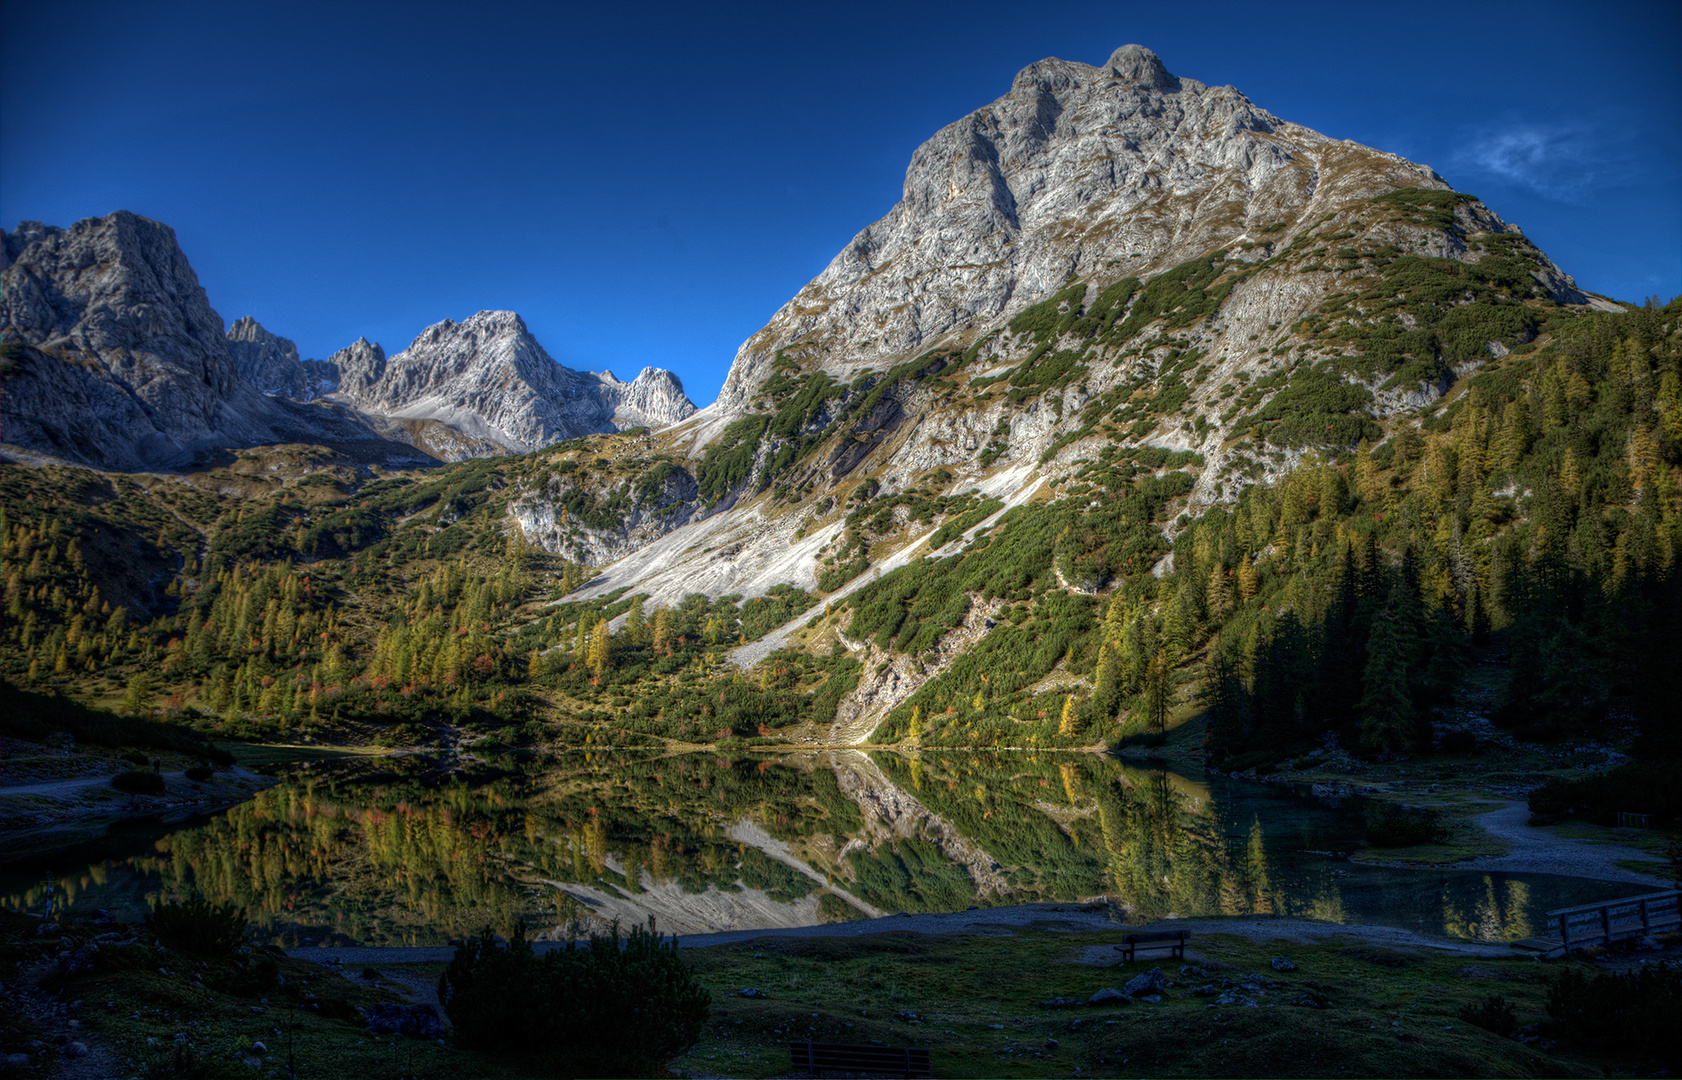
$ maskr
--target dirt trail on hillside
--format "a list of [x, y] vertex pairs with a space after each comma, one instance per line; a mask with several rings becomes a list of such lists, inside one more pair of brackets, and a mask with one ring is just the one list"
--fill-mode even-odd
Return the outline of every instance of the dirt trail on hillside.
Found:
[[[106, 775], [91, 775], [38, 783], [0, 787], [0, 798], [15, 796], [39, 796], [66, 797], [80, 793], [85, 789], [95, 787], [108, 788], [116, 773]], [[183, 772], [160, 774], [167, 780], [184, 778]]]

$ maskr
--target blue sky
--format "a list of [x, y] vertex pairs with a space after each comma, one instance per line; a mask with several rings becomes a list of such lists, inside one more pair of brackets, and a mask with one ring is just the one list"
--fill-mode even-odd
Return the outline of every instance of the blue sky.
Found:
[[428, 324], [490, 308], [515, 309], [561, 363], [631, 377], [644, 365], [674, 369], [699, 405], [714, 398], [736, 348], [858, 232], [894, 205], [913, 148], [943, 125], [1005, 93], [1016, 70], [1047, 55], [1096, 64], [1128, 41], [1153, 47], [1173, 73], [1236, 87], [1280, 117], [1422, 161], [1517, 224], [1584, 287], [1628, 301], [1682, 292], [1682, 4], [1663, 2], [1555, 3], [1004, 3], [700, 4], [316, 3], [11, 0], [0, 8], [0, 225], [35, 219], [61, 225], [123, 207], [173, 225], [216, 310], [229, 322], [247, 313], [318, 359], [364, 335], [397, 352]]

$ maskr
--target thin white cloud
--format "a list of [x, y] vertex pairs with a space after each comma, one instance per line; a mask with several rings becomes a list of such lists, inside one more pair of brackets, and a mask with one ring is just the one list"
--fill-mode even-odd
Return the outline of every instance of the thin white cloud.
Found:
[[1477, 130], [1469, 134], [1455, 156], [1457, 165], [1465, 170], [1528, 189], [1537, 194], [1560, 201], [1576, 203], [1585, 201], [1601, 180], [1608, 163], [1608, 152], [1594, 132], [1583, 128], [1517, 123]]

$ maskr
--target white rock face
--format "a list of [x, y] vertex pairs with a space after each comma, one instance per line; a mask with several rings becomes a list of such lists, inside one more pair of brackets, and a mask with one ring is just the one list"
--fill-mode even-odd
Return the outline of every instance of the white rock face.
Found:
[[0, 274], [0, 342], [14, 346], [3, 386], [4, 441], [100, 468], [127, 469], [181, 465], [205, 450], [279, 442], [327, 442], [375, 453], [392, 446], [350, 416], [265, 396], [241, 380], [222, 325], [169, 227], [124, 210], [62, 229], [28, 221], [0, 237], [5, 256]]
[[622, 383], [609, 372], [601, 374], [603, 396], [615, 401], [612, 422], [620, 429], [639, 426], [664, 427], [681, 421], [698, 410], [687, 397], [680, 379], [670, 371], [646, 366], [631, 383]]
[[379, 346], [360, 340], [331, 358], [340, 378], [336, 397], [372, 414], [403, 421], [427, 419], [442, 422], [471, 438], [489, 440], [513, 452], [524, 452], [582, 435], [643, 425], [660, 426], [676, 422], [696, 411], [675, 375], [648, 367], [630, 384], [607, 374], [579, 373], [558, 365], [529, 332], [517, 313], [486, 310], [461, 323], [446, 320], [424, 330], [406, 350], [387, 359]]

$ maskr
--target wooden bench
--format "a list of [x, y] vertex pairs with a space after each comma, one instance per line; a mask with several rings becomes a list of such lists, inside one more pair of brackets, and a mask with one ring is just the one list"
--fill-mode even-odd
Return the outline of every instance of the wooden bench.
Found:
[[1189, 931], [1179, 930], [1131, 933], [1124, 936], [1124, 943], [1113, 947], [1122, 954], [1123, 962], [1133, 960], [1137, 948], [1169, 948], [1172, 956], [1183, 959], [1185, 943], [1189, 938]]
[[854, 1072], [897, 1074], [904, 1077], [932, 1077], [931, 1053], [926, 1049], [804, 1042], [794, 1042], [789, 1045], [793, 1067], [821, 1074], [827, 1070]]

